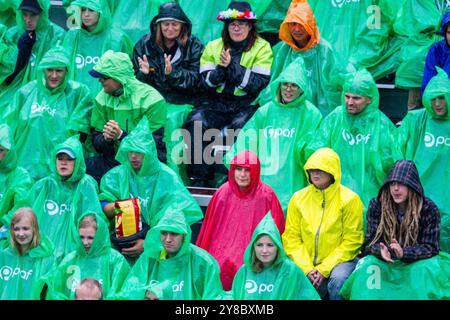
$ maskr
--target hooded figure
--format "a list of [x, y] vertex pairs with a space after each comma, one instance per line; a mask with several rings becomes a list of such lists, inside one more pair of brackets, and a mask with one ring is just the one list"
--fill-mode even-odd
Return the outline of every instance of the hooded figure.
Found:
[[[365, 238], [366, 252], [367, 256], [360, 260], [355, 270], [349, 278], [342, 289], [341, 294], [344, 298], [351, 299], [389, 300], [406, 299], [418, 300], [429, 299], [435, 300], [450, 299], [450, 254], [439, 251], [439, 240], [440, 220], [438, 208], [433, 201], [426, 197], [414, 162], [407, 160], [400, 160], [395, 163], [376, 198], [372, 199], [367, 213], [368, 227]], [[399, 186], [406, 187], [406, 198], [400, 198], [401, 190]], [[373, 282], [374, 274], [373, 270], [377, 270], [377, 279]]]
[[[240, 267], [233, 281], [232, 296], [234, 300], [320, 300], [319, 296], [314, 288], [303, 272], [292, 260], [287, 257], [283, 247], [279, 231], [270, 213], [268, 213], [258, 224], [253, 233], [252, 238], [244, 254], [244, 265]], [[253, 269], [253, 257], [255, 254], [255, 243], [264, 235], [268, 236], [275, 245], [276, 249], [275, 260], [258, 272]]]
[[[316, 135], [307, 147], [309, 154], [322, 147], [327, 147], [336, 151], [341, 159], [342, 173], [342, 183], [360, 196], [366, 208], [371, 198], [376, 195], [385, 178], [387, 173], [397, 159], [401, 158], [395, 138], [395, 126], [391, 121], [379, 108], [379, 95], [377, 86], [371, 74], [367, 70], [363, 69], [349, 75], [344, 85], [341, 100], [342, 105], [338, 107], [323, 120]], [[354, 114], [347, 111], [346, 100], [346, 94], [363, 97], [368, 102], [360, 112]]]
[[[450, 183], [450, 171], [449, 144], [444, 142], [450, 135], [450, 122], [449, 118], [450, 98], [450, 80], [445, 72], [438, 67], [438, 73], [428, 83], [423, 95], [423, 104], [425, 108], [409, 112], [403, 120], [399, 129], [399, 143], [404, 159], [413, 160], [417, 167], [426, 193], [437, 205], [439, 209], [441, 217], [441, 250], [445, 251], [450, 253], [450, 201], [449, 197]], [[438, 110], [439, 114], [435, 111]]]
[[[133, 65], [138, 79], [150, 85], [159, 91], [165, 98], [168, 102], [176, 104], [193, 104], [193, 100], [198, 93], [200, 77], [199, 71], [200, 59], [203, 50], [203, 46], [199, 39], [192, 34], [192, 23], [178, 4], [169, 2], [161, 5], [159, 9], [159, 13], [152, 19], [150, 26], [150, 32], [142, 37], [136, 44], [134, 48], [133, 59]], [[175, 44], [170, 48], [166, 48], [161, 25], [163, 21], [175, 21], [181, 23], [180, 30], [180, 35], [175, 40]], [[150, 73], [145, 74], [140, 71], [140, 64], [138, 58], [142, 59], [145, 54], [149, 64]], [[164, 54], [171, 56], [170, 62], [172, 69], [171, 73], [167, 75], [165, 72], [166, 66]]]
[[[94, 179], [85, 173], [86, 168], [85, 165], [82, 147], [77, 136], [73, 136], [55, 147], [49, 160], [51, 168], [51, 174], [35, 183], [29, 193], [24, 204], [33, 207], [41, 227], [41, 234], [48, 236], [55, 246], [55, 254], [58, 264], [64, 256], [75, 249], [78, 237], [76, 223], [81, 215], [87, 211], [97, 213], [99, 217], [104, 217], [100, 205], [98, 198], [98, 188]], [[62, 152], [69, 153], [73, 156], [73, 171], [70, 177], [64, 177], [59, 173], [56, 165], [57, 155]], [[8, 225], [10, 224], [11, 215], [3, 216], [3, 222]]]
[[[101, 156], [100, 158], [93, 158], [92, 162], [88, 159], [88, 173], [92, 175], [100, 182], [101, 177], [110, 169], [118, 164], [114, 159], [120, 143], [129, 132], [134, 129], [143, 117], [147, 120], [151, 131], [154, 135], [158, 148], [158, 154], [161, 161], [165, 162], [165, 147], [162, 141], [166, 119], [166, 104], [164, 99], [157, 90], [150, 86], [141, 82], [135, 78], [131, 61], [127, 54], [108, 50], [89, 73], [102, 81], [104, 88], [96, 97], [91, 120], [93, 146]], [[112, 141], [106, 140], [103, 135], [104, 127], [110, 120], [114, 120], [117, 124], [122, 133]], [[104, 77], [111, 78], [122, 87], [113, 92], [105, 92], [105, 87], [109, 90], [110, 86], [104, 82], [110, 80]], [[103, 163], [105, 167], [99, 172], [97, 166]]]
[[[236, 155], [231, 162], [227, 182], [220, 187], [214, 194], [208, 206], [196, 244], [210, 253], [218, 261], [221, 271], [221, 279], [224, 290], [230, 291], [234, 276], [239, 268], [243, 263], [243, 253], [251, 238], [253, 230], [266, 214], [270, 210], [281, 235], [284, 230], [284, 215], [277, 197], [272, 188], [260, 180], [260, 161], [254, 152], [246, 150]], [[236, 181], [236, 167], [249, 168], [250, 184], [246, 189], [241, 190]]]
[[28, 191], [32, 186], [34, 182], [33, 181], [25, 169], [17, 165], [17, 159], [16, 150], [9, 127], [5, 123], [0, 126], [0, 220], [5, 215], [13, 215], [12, 211], [16, 204], [17, 204], [24, 200]]
[[128, 263], [120, 253], [112, 248], [109, 238], [108, 225], [102, 218], [96, 218], [93, 227], [92, 224], [83, 226], [81, 223], [87, 216], [95, 214], [87, 212], [80, 217], [77, 223], [78, 229], [94, 227], [96, 229], [93, 241], [88, 250], [81, 238], [80, 240], [81, 232], [76, 242], [76, 249], [65, 257], [59, 265], [49, 282], [49, 290], [47, 295], [47, 299], [60, 300], [73, 300], [75, 295], [75, 289], [82, 279], [87, 278], [93, 278], [97, 280], [101, 283], [103, 291], [103, 299], [108, 299], [116, 294], [121, 289], [122, 285], [130, 270]]
[[[306, 163], [305, 147], [317, 129], [322, 118], [321, 114], [313, 104], [307, 100], [309, 90], [302, 57], [297, 63], [289, 65], [277, 79], [270, 84], [272, 97], [271, 101], [258, 109], [249, 121], [244, 126], [231, 150], [225, 156], [224, 162], [229, 163], [234, 156], [239, 152], [246, 149], [253, 150], [261, 161], [261, 180], [266, 183], [274, 189], [281, 203], [284, 212], [286, 212], [289, 201], [294, 193], [307, 185], [306, 177], [297, 169]], [[283, 103], [281, 92], [283, 83], [293, 83], [297, 85], [300, 94], [295, 100]]]
[[[155, 226], [168, 208], [175, 208], [185, 214], [187, 222], [191, 225], [203, 217], [203, 213], [195, 200], [182, 183], [175, 173], [165, 165], [158, 160], [154, 141], [146, 119], [142, 119], [137, 126], [122, 142], [115, 160], [122, 164], [108, 171], [101, 181], [101, 193], [99, 197], [102, 201], [111, 203], [120, 200], [138, 197], [141, 210], [141, 216], [146, 224], [151, 228]], [[136, 173], [128, 156], [129, 152], [139, 153], [144, 154], [140, 169]]]
[[67, 71], [70, 70], [69, 63], [66, 53], [62, 47], [56, 46], [47, 52], [39, 64], [40, 73], [39, 78], [22, 87], [15, 95], [13, 100], [4, 112], [3, 119], [10, 127], [14, 135], [17, 150], [18, 164], [26, 169], [34, 180], [36, 181], [51, 174], [48, 159], [55, 160], [50, 156], [55, 145], [62, 142], [70, 136], [81, 132], [86, 136], [89, 132], [89, 120], [93, 105], [89, 90], [86, 86], [77, 82], [68, 80]]
[[72, 66], [70, 76], [71, 78], [87, 85], [90, 89], [94, 97], [101, 89], [101, 85], [92, 77], [87, 72], [98, 62], [103, 53], [110, 49], [119, 52], [123, 52], [131, 55], [133, 45], [130, 38], [119, 29], [110, 27], [112, 23], [110, 10], [106, 0], [76, 0], [71, 3], [72, 6], [77, 6], [79, 10], [79, 15], [83, 14], [81, 8], [86, 8], [93, 11], [98, 14], [98, 22], [96, 26], [93, 30], [89, 30], [87, 26], [83, 24], [79, 27], [69, 30], [64, 39], [64, 46], [70, 54], [70, 62]]
[[63, 40], [65, 32], [62, 28], [51, 22], [49, 19], [50, 0], [32, 0], [31, 2], [35, 2], [40, 8], [39, 18], [34, 30], [29, 30], [24, 20], [22, 11], [19, 7], [20, 1], [16, 1], [17, 10], [16, 13], [16, 19], [17, 25], [12, 27], [7, 31], [6, 36], [9, 42], [16, 44], [19, 50], [17, 56], [12, 59], [16, 61], [14, 72], [0, 86], [0, 110], [4, 110], [5, 107], [12, 99], [17, 90], [29, 82], [38, 78], [40, 74], [38, 67], [42, 58], [51, 47], [49, 44], [56, 43]]
[[[312, 270], [317, 270], [324, 278], [329, 278], [328, 290], [331, 294], [330, 283], [339, 289], [345, 280], [339, 272], [335, 275], [333, 271], [338, 266], [353, 260], [360, 253], [360, 249], [363, 242], [363, 205], [357, 194], [341, 184], [341, 171], [339, 155], [329, 148], [321, 148], [312, 154], [305, 164], [304, 169], [306, 176], [309, 176], [308, 170], [318, 169], [331, 175], [333, 179], [331, 184], [325, 190], [320, 190], [309, 179], [310, 185], [302, 189], [294, 194], [289, 204], [285, 231], [282, 237], [286, 253], [303, 271], [307, 276]], [[330, 298], [336, 298], [337, 292], [334, 292], [336, 296]]]
[[[167, 211], [155, 227], [150, 230], [145, 240], [144, 252], [133, 267], [118, 297], [124, 299], [142, 300], [148, 291], [152, 292], [159, 300], [212, 300], [222, 296], [223, 292], [220, 282], [219, 267], [215, 259], [206, 251], [190, 243], [191, 239], [191, 229], [182, 211], [175, 209]], [[170, 233], [182, 236], [182, 242], [175, 256], [169, 257], [161, 238], [163, 233]]]
[[7, 77], [14, 71], [15, 65], [15, 58], [17, 55], [17, 48], [15, 44], [11, 42], [6, 38], [6, 34], [8, 29], [4, 24], [0, 24], [0, 86]]
[[[291, 64], [302, 63], [297, 61], [299, 57], [303, 58], [308, 80], [305, 84], [308, 90], [304, 90], [306, 94], [306, 98], [316, 106], [324, 116], [330, 113], [335, 107], [339, 105], [339, 100], [341, 89], [337, 81], [332, 82], [332, 79], [337, 77], [337, 71], [339, 68], [339, 64], [329, 43], [321, 37], [316, 22], [314, 14], [307, 1], [293, 1], [290, 5], [285, 18], [279, 29], [279, 37], [282, 41], [273, 47], [274, 57], [271, 70], [271, 82], [275, 81], [286, 68]], [[293, 37], [290, 25], [295, 23], [302, 26], [309, 39], [303, 47], [300, 48]], [[262, 106], [269, 102], [273, 99], [274, 93], [271, 85], [268, 85], [259, 95], [255, 102]]]
[[447, 76], [450, 76], [450, 11], [445, 13], [442, 19], [440, 33], [444, 38], [432, 45], [427, 54], [425, 62], [425, 70], [424, 68], [421, 90], [422, 95], [431, 78], [437, 74], [436, 67], [443, 69], [447, 74]]

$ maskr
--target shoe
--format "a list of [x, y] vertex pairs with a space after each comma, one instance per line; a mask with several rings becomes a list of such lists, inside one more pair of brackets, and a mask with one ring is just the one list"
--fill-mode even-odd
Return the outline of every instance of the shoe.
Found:
[[194, 179], [191, 184], [190, 186], [192, 187], [203, 188], [211, 188], [211, 186], [207, 180]]

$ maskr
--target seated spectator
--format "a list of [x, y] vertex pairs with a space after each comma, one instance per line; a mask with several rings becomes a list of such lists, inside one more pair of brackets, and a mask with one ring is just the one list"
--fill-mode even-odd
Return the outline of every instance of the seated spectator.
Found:
[[296, 63], [289, 65], [277, 79], [271, 83], [272, 100], [259, 108], [248, 122], [244, 126], [231, 150], [225, 156], [224, 161], [227, 165], [235, 154], [242, 150], [249, 149], [257, 153], [261, 163], [261, 180], [272, 187], [280, 200], [284, 213], [286, 213], [288, 204], [294, 192], [308, 185], [304, 174], [297, 169], [303, 167], [306, 161], [305, 148], [307, 144], [312, 138], [322, 119], [320, 112], [307, 98], [308, 94], [308, 82], [303, 63], [302, 58], [299, 58]]
[[16, 46], [6, 38], [6, 34], [9, 29], [4, 25], [0, 23], [0, 88], [6, 78], [14, 71], [15, 65], [15, 57], [17, 56], [18, 50]]
[[[102, 178], [100, 199], [102, 203], [103, 211], [109, 219], [113, 219], [116, 213], [115, 204], [116, 200], [123, 200], [137, 197], [139, 200], [140, 212], [143, 223], [152, 228], [157, 224], [166, 210], [172, 207], [184, 213], [189, 226], [202, 218], [203, 214], [198, 204], [173, 171], [158, 160], [154, 141], [148, 123], [147, 119], [142, 119], [137, 126], [122, 142], [118, 151], [116, 158], [120, 165], [112, 169]], [[133, 241], [128, 248], [123, 248], [120, 252], [129, 258], [130, 265], [142, 253], [145, 234], [141, 238]]]
[[75, 80], [87, 85], [93, 94], [97, 94], [101, 90], [101, 86], [96, 79], [90, 76], [88, 72], [100, 59], [103, 53], [110, 49], [114, 51], [127, 53], [131, 55], [133, 44], [130, 38], [119, 29], [112, 28], [111, 13], [108, 5], [107, 0], [76, 0], [71, 3], [72, 6], [76, 6], [79, 11], [79, 18], [81, 21], [81, 26], [72, 29], [68, 31], [64, 39], [64, 46], [69, 53], [71, 64], [75, 68], [71, 68], [70, 77]]
[[429, 81], [425, 90], [422, 98], [425, 108], [409, 112], [402, 121], [402, 123], [398, 130], [399, 143], [404, 159], [413, 161], [417, 167], [424, 188], [427, 195], [432, 198], [438, 207], [440, 212], [441, 223], [440, 234], [440, 244], [441, 250], [450, 253], [450, 200], [449, 196], [450, 184], [449, 157], [449, 144], [443, 142], [450, 137], [450, 122], [449, 118], [450, 96], [450, 80], [448, 76], [442, 69], [438, 68], [438, 74]]
[[[0, 300], [39, 300], [43, 292], [46, 280], [56, 266], [53, 251], [54, 247], [51, 241], [45, 236], [40, 234], [38, 222], [36, 216], [31, 208], [20, 208], [12, 216], [10, 227], [10, 238], [0, 241], [0, 267], [1, 271], [0, 292]], [[21, 270], [20, 275], [14, 272], [16, 270]]]
[[256, 110], [255, 106], [249, 105], [269, 82], [270, 78], [270, 68], [272, 61], [272, 51], [269, 43], [260, 37], [255, 29], [256, 17], [248, 3], [244, 1], [240, 2], [232, 1], [226, 11], [221, 11], [217, 18], [224, 22], [222, 37], [208, 43], [201, 57], [200, 64], [201, 81], [207, 92], [196, 105], [184, 124], [184, 128], [188, 130], [190, 137], [185, 141], [188, 146], [187, 155], [187, 173], [192, 186], [203, 187], [210, 187], [210, 180], [214, 179], [216, 164], [211, 161], [213, 156], [208, 148], [208, 133], [203, 137], [205, 130], [215, 128], [218, 134], [213, 138], [217, 145], [221, 142], [215, 140], [223, 138], [219, 134], [220, 129], [224, 132], [223, 136], [236, 129], [241, 129]]
[[75, 300], [103, 300], [103, 291], [101, 283], [97, 280], [92, 278], [84, 278], [78, 285], [76, 289], [75, 290]]
[[[304, 90], [306, 94], [306, 99], [315, 105], [321, 112], [323, 116], [328, 115], [340, 102], [341, 89], [336, 78], [340, 68], [340, 64], [336, 58], [331, 46], [325, 39], [321, 38], [314, 14], [310, 6], [307, 1], [292, 1], [290, 5], [285, 18], [279, 29], [279, 37], [282, 41], [273, 47], [274, 57], [271, 70], [271, 82], [278, 79], [278, 77], [291, 63], [296, 64], [299, 57], [303, 58], [308, 80], [305, 84], [308, 90]], [[272, 90], [272, 86], [268, 85], [254, 102], [262, 106], [271, 101], [275, 93]]]
[[[28, 194], [25, 204], [31, 206], [34, 210], [41, 228], [41, 234], [48, 236], [55, 246], [55, 255], [58, 264], [65, 255], [75, 250], [78, 241], [77, 222], [80, 216], [86, 212], [96, 212], [99, 217], [103, 217], [97, 194], [99, 189], [93, 178], [86, 174], [82, 147], [76, 135], [55, 147], [51, 158], [52, 174], [36, 182]], [[8, 215], [3, 217], [3, 222], [9, 226], [11, 217]]]
[[[177, 138], [172, 136], [173, 131], [181, 127], [192, 109], [195, 99], [199, 96], [200, 82], [199, 68], [201, 55], [203, 51], [203, 45], [197, 37], [191, 34], [192, 24], [178, 3], [169, 2], [161, 5], [158, 13], [152, 20], [149, 33], [143, 36], [135, 45], [133, 56], [133, 64], [137, 79], [152, 86], [162, 94], [167, 102], [167, 122], [165, 128], [166, 144], [169, 156], [173, 148], [177, 143]], [[178, 169], [174, 164], [178, 161], [168, 156], [168, 164], [176, 173]], [[178, 134], [179, 138], [182, 139], [182, 135]]]
[[42, 59], [39, 65], [40, 74], [39, 79], [31, 82], [21, 88], [15, 95], [13, 100], [4, 112], [3, 121], [9, 125], [14, 135], [18, 160], [18, 164], [27, 170], [35, 181], [48, 176], [52, 173], [48, 159], [52, 158], [52, 151], [55, 145], [61, 143], [69, 136], [80, 133], [80, 140], [84, 143], [89, 132], [89, 122], [93, 106], [93, 102], [87, 87], [77, 82], [68, 80], [67, 74], [70, 69], [70, 64], [66, 53], [62, 47], [58, 46], [48, 51]]
[[310, 183], [308, 187], [302, 189], [294, 194], [289, 204], [285, 232], [283, 236], [283, 245], [287, 254], [304, 272], [323, 299], [340, 300], [339, 292], [345, 281], [354, 269], [356, 264], [356, 258], [363, 243], [363, 205], [357, 194], [341, 184], [341, 172], [339, 155], [329, 148], [321, 148], [312, 154], [305, 164], [304, 169]]
[[[245, 251], [244, 258], [245, 264], [240, 267], [233, 281], [232, 292], [232, 296], [234, 300], [321, 300], [315, 289], [303, 272], [292, 260], [288, 258], [282, 245], [280, 234], [274, 221], [269, 212], [258, 225], [253, 233], [251, 241]], [[253, 285], [250, 288], [249, 283]]]
[[0, 88], [0, 110], [3, 110], [9, 104], [17, 90], [29, 82], [38, 78], [40, 73], [38, 69], [41, 60], [49, 49], [51, 48], [50, 44], [55, 44], [63, 40], [65, 31], [60, 27], [50, 21], [49, 18], [50, 0], [23, 0], [17, 1], [18, 8], [16, 12], [16, 17], [17, 25], [12, 27], [7, 31], [6, 36], [9, 42], [17, 44], [18, 52], [13, 61], [15, 60], [15, 67], [10, 75], [5, 80]]
[[342, 288], [341, 295], [348, 299], [385, 299], [389, 300], [404, 299], [429, 299], [438, 300], [450, 298], [450, 255], [443, 252], [439, 253], [439, 238], [440, 224], [439, 211], [434, 202], [425, 196], [415, 164], [411, 161], [402, 160], [396, 162], [385, 181], [377, 197], [371, 200], [367, 215], [368, 225], [365, 241], [367, 256], [360, 260], [357, 267]]
[[123, 288], [118, 297], [123, 299], [144, 300], [209, 300], [218, 298], [223, 294], [219, 274], [219, 266], [213, 257], [207, 252], [191, 243], [191, 229], [182, 211], [176, 209], [167, 211], [155, 227], [150, 230], [145, 240], [145, 250], [132, 269], [124, 284]]
[[448, 77], [450, 77], [450, 11], [446, 12], [442, 18], [440, 34], [445, 38], [432, 45], [428, 52], [426, 58], [421, 90], [422, 95], [426, 87], [431, 78], [437, 74], [436, 67], [438, 67], [442, 69], [446, 72]]
[[390, 168], [396, 160], [401, 158], [395, 138], [395, 127], [391, 120], [379, 109], [379, 91], [373, 78], [367, 70], [363, 69], [349, 75], [344, 85], [342, 96], [342, 104], [324, 118], [315, 136], [307, 147], [307, 155], [322, 147], [329, 147], [338, 153], [341, 160], [342, 172], [342, 179], [341, 183], [357, 193], [363, 202], [365, 209], [373, 196], [377, 194], [379, 188], [382, 184]]
[[25, 198], [28, 191], [33, 184], [33, 181], [25, 169], [17, 165], [17, 158], [15, 145], [9, 128], [5, 123], [0, 126], [0, 220], [5, 215], [13, 215], [12, 209]]
[[254, 228], [270, 210], [281, 235], [284, 230], [284, 215], [277, 197], [272, 188], [260, 180], [260, 161], [254, 152], [246, 150], [239, 153], [232, 159], [228, 176], [228, 181], [215, 192], [207, 208], [196, 244], [207, 251], [218, 261], [221, 271], [221, 279], [224, 290], [230, 291], [235, 273], [243, 263], [244, 250], [250, 241]]
[[47, 295], [47, 299], [60, 300], [73, 300], [76, 295], [78, 286], [84, 278], [91, 278], [99, 281], [102, 287], [102, 294], [106, 300], [114, 295], [121, 289], [122, 285], [130, 270], [130, 268], [124, 257], [117, 251], [111, 248], [111, 244], [109, 239], [108, 224], [101, 218], [96, 217], [96, 214], [88, 213], [82, 216], [78, 221], [78, 231], [79, 237], [76, 242], [76, 249], [65, 257], [59, 265], [49, 281], [49, 289]]
[[94, 66], [89, 72], [94, 78], [98, 78], [104, 89], [96, 97], [91, 120], [91, 135], [93, 147], [100, 155], [87, 159], [87, 173], [93, 176], [98, 183], [106, 172], [119, 164], [115, 159], [116, 153], [123, 138], [136, 127], [139, 121], [144, 118], [148, 121], [150, 129], [157, 144], [158, 152], [158, 157], [162, 162], [166, 162], [166, 152], [163, 140], [164, 132], [164, 125], [166, 121], [166, 108], [164, 99], [154, 88], [139, 81], [134, 77], [131, 60], [127, 54], [108, 50], [100, 59], [99, 63]]

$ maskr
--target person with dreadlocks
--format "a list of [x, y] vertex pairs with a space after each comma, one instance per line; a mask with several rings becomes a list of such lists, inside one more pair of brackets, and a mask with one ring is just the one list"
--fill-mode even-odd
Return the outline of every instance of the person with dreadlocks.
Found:
[[438, 208], [434, 202], [425, 196], [416, 165], [413, 161], [405, 160], [399, 160], [394, 165], [379, 192], [378, 197], [371, 200], [367, 214], [367, 229], [365, 239], [365, 251], [368, 255], [359, 261], [354, 271], [347, 280], [339, 294], [346, 299], [386, 299], [390, 300], [401, 299], [450, 299], [450, 255], [440, 250], [439, 244], [440, 228], [440, 216]]

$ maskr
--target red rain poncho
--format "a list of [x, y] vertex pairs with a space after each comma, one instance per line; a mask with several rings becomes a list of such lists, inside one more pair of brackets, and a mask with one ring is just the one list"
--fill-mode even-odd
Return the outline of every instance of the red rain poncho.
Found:
[[[235, 275], [240, 266], [244, 263], [243, 258], [244, 252], [251, 239], [254, 229], [267, 213], [269, 209], [281, 235], [283, 233], [285, 224], [284, 215], [279, 201], [272, 188], [260, 180], [260, 164], [259, 160], [254, 152], [246, 150], [241, 152], [234, 157], [231, 163], [227, 182], [220, 187], [214, 194], [208, 206], [196, 244], [210, 253], [218, 261], [221, 271], [221, 279], [224, 290], [230, 290]], [[234, 179], [234, 166], [250, 167], [251, 183], [245, 192], [240, 191]]]

